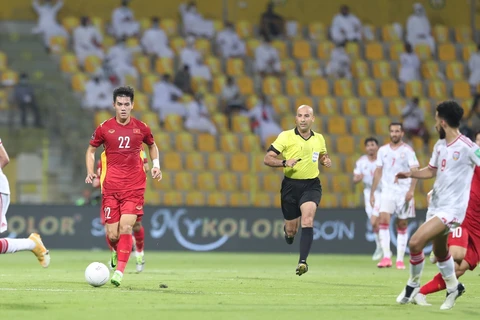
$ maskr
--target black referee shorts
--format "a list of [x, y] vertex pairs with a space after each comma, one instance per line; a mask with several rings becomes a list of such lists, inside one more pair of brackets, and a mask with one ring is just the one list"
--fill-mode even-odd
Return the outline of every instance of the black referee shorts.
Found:
[[304, 203], [311, 201], [316, 203], [318, 208], [322, 194], [322, 187], [318, 178], [301, 180], [284, 177], [281, 189], [281, 206], [285, 221], [286, 220], [293, 220], [301, 216], [300, 206]]

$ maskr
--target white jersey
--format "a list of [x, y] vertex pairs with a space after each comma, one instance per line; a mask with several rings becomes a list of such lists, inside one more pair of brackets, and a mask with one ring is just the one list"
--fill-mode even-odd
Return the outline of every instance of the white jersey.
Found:
[[457, 223], [461, 223], [465, 215], [469, 199], [471, 183], [475, 165], [480, 166], [480, 148], [468, 138], [461, 135], [451, 143], [447, 145], [445, 139], [440, 140], [436, 143], [429, 163], [429, 167], [437, 169], [436, 178], [430, 203], [428, 209], [432, 213], [447, 213], [457, 218]]
[[398, 183], [395, 183], [395, 177], [398, 172], [408, 172], [412, 168], [418, 168], [419, 164], [414, 151], [409, 145], [403, 143], [393, 149], [389, 143], [379, 148], [377, 155], [376, 166], [382, 168], [382, 176], [381, 181], [382, 191], [388, 190], [388, 192], [407, 192], [411, 184], [411, 179], [402, 179], [398, 180]]
[[[6, 176], [3, 172], [1, 168], [0, 169], [0, 193], [5, 194], [10, 194], [10, 190], [8, 180]], [[0, 145], [2, 145], [2, 142], [0, 138]]]
[[[370, 195], [371, 189], [373, 182], [374, 173], [377, 166], [376, 161], [370, 161], [366, 155], [364, 155], [358, 159], [355, 166], [353, 173], [356, 175], [363, 175], [362, 181], [364, 185], [364, 192]], [[377, 187], [377, 191], [381, 190], [381, 182]]]

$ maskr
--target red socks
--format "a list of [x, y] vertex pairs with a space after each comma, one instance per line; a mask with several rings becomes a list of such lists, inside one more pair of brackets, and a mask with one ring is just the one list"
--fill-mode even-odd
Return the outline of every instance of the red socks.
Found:
[[144, 248], [144, 236], [145, 238], [144, 231], [144, 227], [142, 226], [140, 230], [138, 232], [134, 232], [134, 235], [136, 243], [136, 251], [138, 252], [142, 252]]
[[432, 280], [421, 287], [419, 292], [422, 294], [426, 295], [440, 291], [446, 289], [446, 285], [445, 281], [444, 281], [441, 273], [438, 273]]
[[0, 254], [3, 254], [7, 252], [8, 248], [8, 243], [7, 239], [0, 239]]
[[116, 270], [121, 272], [123, 273], [124, 271], [130, 256], [133, 243], [132, 237], [131, 234], [121, 234], [119, 239], [117, 249], [118, 247], [117, 253], [118, 261], [117, 268]]

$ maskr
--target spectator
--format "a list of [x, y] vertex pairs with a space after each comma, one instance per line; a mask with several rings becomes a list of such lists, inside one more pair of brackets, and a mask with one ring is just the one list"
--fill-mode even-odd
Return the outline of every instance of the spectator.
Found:
[[215, 31], [213, 23], [211, 20], [204, 19], [202, 15], [197, 11], [197, 7], [195, 1], [192, 1], [188, 4], [182, 4], [180, 7], [180, 11], [182, 16], [182, 20], [185, 34], [190, 35], [209, 38], [209, 39], [213, 38]]
[[34, 9], [38, 15], [38, 21], [37, 26], [34, 27], [32, 31], [35, 34], [43, 34], [49, 29], [53, 28], [57, 23], [57, 19], [56, 19], [58, 11], [63, 7], [63, 1], [56, 1], [55, 5], [53, 0], [44, 0], [42, 6], [38, 0], [34, 0], [32, 5]]
[[203, 101], [203, 95], [199, 93], [196, 93], [194, 101], [190, 102], [187, 108], [187, 114], [185, 124], [185, 129], [192, 130], [202, 132], [207, 132], [212, 135], [216, 135], [217, 130], [211, 119], [207, 108]]
[[225, 22], [225, 28], [217, 34], [216, 43], [220, 52], [224, 58], [229, 58], [240, 57], [244, 56], [246, 52], [245, 45], [244, 41], [241, 40], [239, 36], [235, 30], [234, 25], [230, 22]]
[[195, 38], [191, 36], [186, 38], [186, 47], [181, 50], [180, 55], [180, 64], [183, 65], [188, 65], [190, 69], [191, 71], [195, 65], [196, 65], [198, 60], [201, 56], [201, 53], [197, 50], [195, 48]]
[[42, 127], [41, 123], [40, 112], [36, 100], [33, 86], [29, 82], [28, 76], [25, 72], [20, 75], [19, 83], [15, 86], [14, 90], [13, 95], [15, 102], [19, 108], [21, 113], [21, 123], [23, 127], [27, 127], [27, 109], [31, 110], [34, 116], [34, 126], [38, 128]]
[[249, 115], [252, 120], [252, 127], [255, 133], [260, 136], [261, 142], [264, 147], [266, 143], [267, 138], [271, 136], [276, 136], [282, 132], [281, 128], [275, 119], [275, 113], [273, 107], [269, 104], [268, 99], [265, 95], [262, 95], [260, 100], [258, 104], [253, 108], [249, 111]]
[[420, 61], [418, 57], [414, 51], [410, 43], [405, 43], [405, 51], [400, 56], [400, 65], [401, 65], [399, 73], [399, 79], [402, 84], [404, 84], [410, 81], [419, 80], [420, 78]]
[[116, 8], [112, 13], [112, 32], [114, 36], [118, 39], [125, 37], [129, 37], [136, 36], [140, 33], [140, 25], [136, 20], [135, 22], [133, 11], [128, 7], [130, 0], [121, 0], [121, 7]]
[[58, 52], [62, 50], [62, 48], [52, 47], [52, 43], [51, 39], [54, 37], [58, 36], [62, 37], [66, 39], [66, 43], [68, 43], [69, 38], [69, 34], [65, 28], [60, 24], [56, 21], [55, 22], [55, 23], [51, 25], [46, 29], [44, 30], [43, 34], [45, 49], [46, 47], [47, 52]]
[[80, 65], [83, 66], [85, 59], [89, 56], [96, 56], [103, 60], [104, 58], [104, 53], [102, 48], [102, 44], [103, 38], [101, 34], [97, 28], [93, 25], [88, 17], [85, 16], [81, 18], [81, 25], [74, 29], [73, 35], [74, 49], [78, 60]]
[[326, 74], [333, 77], [338, 78], [344, 78], [351, 79], [352, 75], [351, 74], [351, 61], [349, 56], [345, 50], [346, 42], [341, 42], [336, 45], [336, 48], [333, 49], [330, 55], [330, 60], [326, 68]]
[[210, 70], [208, 66], [204, 64], [204, 60], [202, 56], [200, 54], [197, 59], [196, 64], [192, 67], [191, 72], [191, 76], [194, 78], [200, 78], [208, 82], [212, 82], [212, 76]]
[[111, 47], [107, 55], [108, 63], [110, 67], [120, 80], [120, 83], [124, 84], [126, 81], [126, 77], [129, 76], [138, 79], [138, 72], [132, 63], [133, 57], [133, 53], [139, 50], [139, 48], [128, 48], [126, 45], [126, 37], [122, 37], [117, 40], [117, 44]]
[[240, 93], [239, 89], [233, 77], [229, 76], [225, 85], [222, 90], [221, 97], [222, 100], [221, 103], [223, 110], [227, 116], [228, 120], [228, 124], [230, 129], [232, 128], [232, 116], [237, 113], [242, 112], [246, 112], [248, 111], [245, 105], [244, 97]]
[[188, 65], [184, 65], [183, 68], [178, 71], [175, 76], [174, 83], [175, 85], [185, 93], [189, 94], [193, 94], [193, 92], [191, 84], [191, 77], [190, 70]]
[[414, 47], [418, 45], [423, 43], [428, 44], [433, 54], [435, 51], [435, 43], [434, 39], [431, 34], [431, 28], [430, 23], [424, 9], [423, 5], [419, 3], [415, 3], [413, 6], [414, 10], [414, 14], [410, 15], [407, 21], [407, 33], [406, 37], [408, 42]]
[[285, 25], [283, 17], [279, 15], [274, 12], [274, 2], [269, 2], [267, 6], [266, 12], [262, 13], [260, 24], [260, 32], [263, 36], [267, 36], [270, 38], [282, 36], [285, 34]]
[[110, 82], [104, 78], [101, 71], [97, 71], [93, 76], [91, 80], [86, 83], [85, 88], [84, 107], [90, 109], [107, 109], [111, 108], [112, 104], [111, 91], [112, 93], [112, 86]]
[[180, 101], [183, 94], [181, 90], [173, 84], [171, 82], [169, 73], [162, 76], [162, 80], [158, 82], [154, 85], [153, 100], [152, 108], [157, 111], [162, 122], [164, 121], [166, 116], [170, 114], [177, 114], [184, 117], [186, 112], [185, 107]]
[[411, 100], [410, 104], [405, 107], [402, 111], [403, 128], [406, 135], [407, 139], [411, 140], [413, 136], [417, 136], [421, 137], [424, 143], [425, 150], [428, 152], [428, 148], [429, 134], [428, 130], [425, 125], [425, 119], [424, 112], [419, 106], [419, 98], [416, 97]]
[[145, 30], [141, 42], [145, 53], [158, 57], [173, 58], [175, 53], [170, 49], [168, 42], [168, 38], [165, 33], [160, 26], [160, 19], [157, 17], [152, 17], [152, 25], [150, 29]]
[[468, 63], [469, 71], [470, 71], [469, 84], [470, 84], [472, 93], [475, 94], [477, 91], [477, 87], [480, 83], [480, 44], [478, 45], [477, 46], [477, 52], [471, 55], [471, 56]]
[[351, 41], [360, 41], [362, 38], [362, 26], [361, 22], [355, 15], [351, 14], [348, 6], [342, 5], [340, 8], [340, 12], [334, 18], [332, 22], [331, 31], [331, 35], [332, 39], [336, 44]]
[[281, 71], [281, 65], [278, 50], [271, 45], [271, 39], [267, 36], [265, 36], [261, 44], [256, 48], [255, 53], [255, 63], [256, 71], [260, 73], [263, 76], [272, 74], [276, 74], [278, 75]]

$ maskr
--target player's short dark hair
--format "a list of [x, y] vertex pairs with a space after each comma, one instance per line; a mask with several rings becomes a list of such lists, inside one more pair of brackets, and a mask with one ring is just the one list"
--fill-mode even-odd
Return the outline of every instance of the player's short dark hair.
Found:
[[134, 90], [132, 87], [128, 86], [123, 86], [116, 88], [113, 92], [113, 101], [115, 104], [117, 97], [129, 97], [132, 103], [134, 102]]
[[374, 142], [378, 147], [379, 143], [378, 140], [376, 138], [372, 137], [369, 137], [365, 139], [364, 143], [365, 147], [369, 142]]
[[403, 124], [400, 122], [392, 122], [391, 124], [390, 122], [389, 129], [393, 126], [400, 126], [401, 131], [403, 131]]
[[449, 100], [440, 103], [437, 107], [436, 110], [438, 114], [438, 117], [446, 121], [448, 125], [453, 128], [457, 128], [460, 126], [460, 122], [463, 116], [464, 112], [463, 108], [455, 101]]

